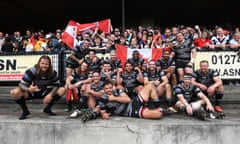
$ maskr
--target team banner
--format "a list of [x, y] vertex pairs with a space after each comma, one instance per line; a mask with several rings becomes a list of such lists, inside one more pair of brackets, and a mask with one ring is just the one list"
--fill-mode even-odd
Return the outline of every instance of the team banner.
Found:
[[228, 51], [223, 51], [219, 52], [197, 52], [197, 56], [195, 62], [195, 66], [194, 68], [195, 70], [200, 68], [199, 64], [201, 60], [207, 60], [209, 63], [209, 68], [211, 68], [217, 71], [222, 79], [239, 79], [240, 77], [240, 58], [237, 53], [238, 52]]
[[[37, 63], [39, 59], [42, 55], [38, 54], [40, 55], [18, 55], [4, 56], [0, 56], [0, 81], [20, 81], [23, 75], [27, 69], [33, 66]], [[58, 71], [58, 55], [50, 54], [47, 55], [52, 59], [52, 63], [55, 70]]]

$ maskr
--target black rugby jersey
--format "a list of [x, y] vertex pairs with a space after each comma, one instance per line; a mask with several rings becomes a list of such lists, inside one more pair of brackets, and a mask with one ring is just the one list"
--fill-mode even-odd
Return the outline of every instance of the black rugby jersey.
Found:
[[161, 78], [166, 75], [165, 74], [163, 71], [158, 71], [156, 68], [155, 71], [149, 71], [149, 70], [145, 72], [144, 73], [144, 77], [147, 77], [148, 79], [148, 81], [156, 81], [158, 78], [160, 82], [161, 80]]
[[28, 86], [30, 86], [32, 84], [37, 85], [41, 90], [45, 89], [49, 86], [59, 86], [60, 83], [59, 80], [58, 76], [56, 71], [54, 71], [54, 75], [52, 76], [50, 76], [46, 73], [41, 73], [41, 74], [37, 76], [36, 73], [36, 69], [37, 71], [36, 67], [31, 67], [30, 69], [26, 70], [26, 71], [23, 76], [20, 82], [25, 85]]
[[[88, 48], [86, 49], [81, 46], [78, 46], [74, 48], [70, 51], [75, 55], [76, 58], [81, 59], [85, 57], [89, 52], [89, 49]], [[69, 56], [66, 61], [68, 63], [74, 64], [78, 64], [79, 63], [74, 60]]]
[[[106, 111], [116, 115], [123, 115], [121, 114], [125, 113], [126, 109], [128, 105], [129, 104], [124, 104], [119, 102], [107, 101], [107, 97], [109, 97], [105, 94], [103, 94], [103, 96], [101, 98], [99, 103], [101, 111], [102, 110], [106, 110]], [[113, 94], [115, 97], [119, 97], [123, 92], [118, 90], [113, 90]]]
[[208, 69], [208, 72], [205, 74], [201, 73], [200, 69], [199, 71], [198, 69], [197, 71], [193, 73], [193, 76], [197, 82], [201, 83], [208, 87], [213, 84], [214, 84], [214, 77], [218, 77], [219, 75], [219, 73], [218, 72], [213, 70], [214, 69]]
[[194, 46], [191, 40], [185, 40], [184, 43], [181, 44], [177, 43], [174, 47], [173, 45], [173, 49], [172, 49], [175, 54], [174, 58], [177, 64], [177, 62], [189, 62], [191, 58], [191, 51], [194, 47]]
[[84, 74], [86, 73], [82, 74], [79, 74], [75, 72], [72, 74], [73, 80], [72, 79], [71, 84], [73, 84], [80, 81], [88, 79], [90, 76], [89, 74]]
[[195, 98], [196, 98], [199, 93], [201, 93], [201, 90], [197, 87], [191, 84], [190, 84], [189, 88], [184, 88], [184, 84], [183, 83], [179, 83], [181, 84], [178, 84], [175, 90], [176, 96], [180, 94], [182, 94], [187, 101], [190, 102]]
[[138, 75], [138, 73], [134, 71], [133, 71], [129, 74], [125, 72], [122, 74], [121, 75], [122, 81], [122, 85], [125, 87], [129, 87], [127, 88], [131, 87], [135, 87], [139, 85], [139, 83], [137, 79]]
[[171, 66], [175, 66], [175, 61], [171, 58], [169, 58], [166, 62], [165, 60], [162, 56], [160, 59], [158, 59], [156, 63], [157, 67], [159, 67], [163, 70], [169, 68]]

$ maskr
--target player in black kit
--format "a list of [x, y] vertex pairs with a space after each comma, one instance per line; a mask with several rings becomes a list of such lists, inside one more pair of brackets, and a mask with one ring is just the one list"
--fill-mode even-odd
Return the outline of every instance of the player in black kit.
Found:
[[[159, 119], [170, 112], [168, 109], [164, 109], [160, 107], [158, 98], [156, 88], [154, 85], [150, 83], [144, 86], [144, 88], [132, 99], [124, 92], [120, 90], [114, 90], [113, 88], [113, 84], [110, 82], [105, 82], [104, 87], [103, 86], [104, 93], [101, 97], [99, 102], [100, 108], [100, 113], [103, 119], [109, 119], [110, 114], [111, 115], [118, 115], [122, 116], [139, 118], [152, 119]], [[150, 98], [154, 100], [156, 108], [152, 109], [148, 108], [146, 104]]]
[[[89, 83], [91, 83], [91, 74], [90, 76], [87, 62], [83, 61], [79, 66], [72, 74], [72, 75], [66, 78], [66, 82], [65, 87], [67, 90], [66, 98], [67, 104], [67, 109], [66, 107], [65, 111], [68, 112], [72, 110], [72, 102], [76, 102], [77, 105], [78, 103], [79, 98], [81, 98], [82, 92], [81, 90], [83, 85]], [[72, 96], [73, 94], [73, 98]]]
[[138, 50], [134, 50], [132, 54], [132, 57], [127, 59], [127, 62], [132, 63], [133, 67], [136, 68], [134, 67], [139, 67], [142, 71], [145, 70], [146, 70], [145, 63], [144, 59], [140, 57], [140, 54]]
[[72, 72], [74, 72], [75, 69], [84, 61], [85, 57], [89, 52], [90, 41], [89, 39], [85, 39], [83, 43], [83, 45], [79, 46], [76, 47], [71, 50], [71, 53], [69, 57], [67, 57], [66, 62], [66, 77], [71, 76]]
[[64, 96], [66, 91], [64, 87], [60, 87], [59, 80], [58, 75], [57, 77], [57, 72], [53, 70], [51, 60], [49, 56], [44, 55], [39, 58], [37, 65], [36, 63], [35, 66], [34, 66], [26, 70], [17, 88], [11, 90], [10, 93], [11, 97], [14, 99], [17, 104], [19, 104], [23, 111], [22, 115], [18, 118], [21, 120], [26, 119], [27, 117], [30, 113], [28, 109], [25, 101], [30, 99], [34, 99], [38, 98], [43, 99], [43, 103], [48, 105], [44, 108], [43, 112], [48, 114], [50, 115], [54, 115], [56, 114], [51, 111], [51, 109], [55, 101], [59, 100], [62, 96]]
[[195, 116], [203, 120], [204, 120], [206, 115], [205, 115], [207, 110], [209, 112], [214, 112], [214, 109], [209, 99], [204, 95], [200, 89], [192, 84], [191, 85], [192, 76], [188, 74], [185, 74], [184, 77], [183, 82], [177, 85], [175, 92], [178, 99], [175, 106], [178, 110], [185, 112], [189, 115], [191, 116]]
[[175, 72], [176, 67], [174, 59], [170, 57], [170, 52], [168, 50], [164, 50], [166, 51], [163, 51], [163, 56], [156, 61], [156, 65], [158, 70], [160, 70], [164, 72], [168, 79], [170, 84], [174, 87], [177, 85], [177, 80]]
[[156, 66], [156, 62], [152, 60], [150, 60], [148, 64], [148, 67], [146, 72], [144, 72], [144, 85], [145, 85], [149, 83], [155, 84], [154, 85], [157, 89], [158, 94], [159, 98], [161, 97], [165, 97], [168, 103], [168, 106], [172, 106], [174, 101], [173, 102], [172, 96], [172, 92], [171, 85], [169, 83], [167, 76], [166, 76], [164, 71], [162, 71], [158, 70]]
[[139, 67], [136, 67], [134, 68], [132, 63], [130, 62], [126, 62], [125, 64], [125, 68], [123, 72], [122, 73], [121, 69], [118, 70], [116, 78], [116, 83], [118, 88], [116, 89], [121, 89], [121, 90], [126, 92], [131, 98], [135, 96], [134, 94], [139, 92], [142, 89], [143, 85], [142, 86], [143, 82], [144, 78], [143, 79], [143, 74]]
[[194, 62], [194, 60], [196, 56], [196, 49], [193, 44], [191, 39], [185, 39], [183, 33], [181, 33], [181, 32], [177, 34], [176, 37], [177, 40], [175, 45], [173, 46], [171, 56], [175, 60], [178, 79], [178, 82], [181, 82], [183, 80], [184, 70], [188, 64], [192, 66]]
[[[205, 95], [207, 95], [212, 102], [216, 111], [221, 113], [223, 111], [219, 104], [220, 104], [220, 101], [218, 100], [222, 99], [222, 98], [224, 94], [224, 89], [223, 84], [218, 72], [214, 71], [214, 70], [209, 68], [209, 64], [208, 61], [204, 60], [203, 59], [200, 63], [200, 69], [196, 70], [193, 75], [194, 77], [192, 83], [198, 87], [203, 91]], [[215, 101], [211, 100], [214, 99], [215, 99]]]

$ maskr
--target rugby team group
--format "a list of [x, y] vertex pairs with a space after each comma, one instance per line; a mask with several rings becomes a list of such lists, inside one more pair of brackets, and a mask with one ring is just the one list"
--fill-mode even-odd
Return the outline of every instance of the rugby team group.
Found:
[[[162, 56], [157, 60], [144, 60], [140, 55], [139, 51], [140, 47], [136, 48], [129, 46], [129, 48], [134, 49], [131, 57], [127, 59], [125, 63], [121, 63], [116, 53], [115, 43], [110, 39], [101, 39], [101, 34], [97, 30], [94, 37], [101, 42], [106, 42], [106, 47], [109, 43], [109, 50], [110, 55], [108, 59], [100, 59], [96, 54], [100, 51], [106, 50], [92, 45], [93, 41], [89, 38], [85, 38], [71, 50], [71, 53], [66, 60], [66, 78], [64, 84], [60, 84], [58, 74], [53, 68], [51, 58], [46, 55], [42, 55], [34, 66], [26, 70], [18, 86], [10, 91], [10, 95], [21, 108], [22, 112], [19, 118], [21, 120], [25, 119], [31, 114], [26, 104], [26, 100], [40, 98], [46, 106], [43, 112], [49, 115], [57, 115], [52, 110], [53, 104], [61, 98], [66, 98], [66, 112], [71, 112], [70, 117], [75, 118], [79, 117], [84, 121], [101, 117], [106, 120], [113, 115], [151, 119], [158, 119], [176, 113], [184, 113], [190, 116], [193, 116], [203, 120], [207, 117], [214, 118], [219, 118], [219, 113], [224, 113], [219, 103], [224, 94], [224, 90], [223, 83], [218, 73], [209, 67], [208, 61], [203, 59], [200, 62], [198, 70], [193, 70], [193, 67], [197, 53], [197, 48], [194, 42], [194, 36], [179, 30], [176, 34], [169, 39], [160, 35], [154, 38], [155, 41], [165, 39], [165, 48], [162, 49]], [[214, 49], [214, 44], [210, 44], [206, 46]], [[146, 34], [153, 36], [155, 32]], [[223, 32], [221, 27], [216, 30]], [[116, 28], [113, 33], [117, 32]], [[133, 42], [134, 38], [130, 40]]]

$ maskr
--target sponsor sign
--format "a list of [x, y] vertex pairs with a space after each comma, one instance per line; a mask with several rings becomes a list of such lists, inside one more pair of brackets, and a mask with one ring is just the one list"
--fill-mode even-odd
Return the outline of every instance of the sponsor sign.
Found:
[[[17, 81], [21, 80], [22, 77], [26, 70], [31, 67], [35, 65], [38, 61], [41, 56], [42, 55], [13, 55], [9, 56], [0, 56], [0, 81]], [[56, 55], [48, 55], [52, 60], [52, 62], [54, 69], [56, 69], [58, 64], [57, 62]], [[54, 58], [55, 60], [54, 62], [53, 60]]]
[[209, 63], [209, 68], [211, 68], [217, 71], [222, 79], [239, 79], [240, 77], [240, 58], [237, 53], [238, 52], [228, 51], [222, 51], [220, 52], [197, 52], [197, 56], [195, 61], [195, 65], [194, 69], [196, 70], [200, 68], [200, 66], [199, 65], [201, 60], [207, 60]]

